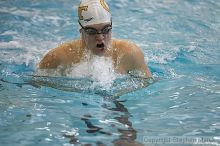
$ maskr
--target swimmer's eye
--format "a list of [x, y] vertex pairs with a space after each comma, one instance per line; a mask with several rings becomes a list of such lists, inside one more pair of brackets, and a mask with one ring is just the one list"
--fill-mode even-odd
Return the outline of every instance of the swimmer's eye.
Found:
[[91, 35], [102, 34], [107, 34], [111, 31], [112, 27], [111, 26], [107, 26], [103, 28], [103, 30], [102, 28], [100, 32], [97, 32], [99, 31], [93, 28], [84, 28], [84, 30], [87, 34]]
[[112, 29], [112, 27], [111, 26], [107, 26], [101, 30], [101, 33], [104, 34], [108, 34]]
[[97, 30], [93, 28], [84, 28], [84, 30], [87, 34], [92, 35], [93, 35], [97, 34]]

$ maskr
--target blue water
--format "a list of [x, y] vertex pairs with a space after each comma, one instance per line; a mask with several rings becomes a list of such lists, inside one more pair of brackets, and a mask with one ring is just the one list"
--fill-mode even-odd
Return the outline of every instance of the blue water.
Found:
[[[149, 145], [145, 138], [149, 136], [156, 138], [170, 136], [206, 137], [215, 138], [215, 142], [207, 142], [206, 145], [220, 145], [220, 92], [220, 0], [149, 0], [145, 1], [131, 0], [106, 0], [109, 4], [113, 18], [113, 36], [117, 38], [128, 39], [138, 44], [144, 52], [146, 61], [154, 77], [159, 80], [145, 88], [114, 97], [106, 94], [98, 94], [91, 92], [75, 92], [53, 88], [43, 85], [36, 85], [34, 80], [26, 75], [32, 75], [36, 70], [36, 65], [45, 53], [50, 49], [62, 43], [79, 37], [76, 9], [79, 2], [67, 0], [43, 0], [39, 1], [17, 0], [1, 1], [0, 2], [0, 109], [0, 145], [7, 146], [28, 146], [51, 145], [55, 146], [86, 145]], [[184, 145], [180, 141], [177, 145]], [[66, 80], [59, 78], [62, 82]], [[190, 143], [186, 145], [197, 145]]]

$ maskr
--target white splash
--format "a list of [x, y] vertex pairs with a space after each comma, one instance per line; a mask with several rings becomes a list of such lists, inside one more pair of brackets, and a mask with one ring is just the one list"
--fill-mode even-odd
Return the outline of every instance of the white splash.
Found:
[[116, 73], [115, 73], [112, 61], [110, 58], [106, 57], [93, 56], [92, 58], [88, 59], [88, 58], [81, 62], [81, 63], [73, 65], [73, 66], [66, 71], [66, 75], [69, 77], [88, 77], [92, 78], [95, 82], [94, 81], [94, 86], [100, 86], [106, 88], [104, 89], [109, 89], [111, 86], [114, 80], [115, 78], [116, 80]]

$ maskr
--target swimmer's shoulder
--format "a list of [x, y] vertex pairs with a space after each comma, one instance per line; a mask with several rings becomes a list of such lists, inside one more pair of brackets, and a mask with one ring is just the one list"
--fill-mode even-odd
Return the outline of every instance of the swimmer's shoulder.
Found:
[[128, 40], [118, 39], [112, 39], [112, 45], [115, 51], [120, 54], [131, 54], [135, 52], [141, 53], [141, 49], [134, 43]]
[[129, 71], [136, 70], [143, 72], [143, 73], [146, 77], [150, 77], [151, 75], [151, 74], [146, 64], [145, 65], [144, 55], [141, 49], [134, 43], [130, 41], [126, 40], [113, 39], [112, 41], [112, 45], [114, 49], [115, 47], [114, 51], [116, 55], [114, 57], [116, 61], [117, 62], [118, 62], [117, 67], [119, 72], [122, 73], [128, 73]]
[[76, 39], [78, 40], [75, 40], [61, 44], [61, 45], [49, 51], [43, 58], [38, 65], [38, 68], [43, 69], [57, 68], [60, 65], [69, 65], [74, 64], [79, 62], [83, 54], [83, 50], [82, 43], [80, 39]]

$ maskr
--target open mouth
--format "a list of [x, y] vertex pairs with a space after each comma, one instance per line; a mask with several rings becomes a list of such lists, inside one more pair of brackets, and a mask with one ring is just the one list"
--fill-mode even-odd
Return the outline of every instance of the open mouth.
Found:
[[97, 44], [96, 47], [102, 49], [103, 49], [105, 45], [103, 44], [105, 43], [100, 43], [102, 44]]

